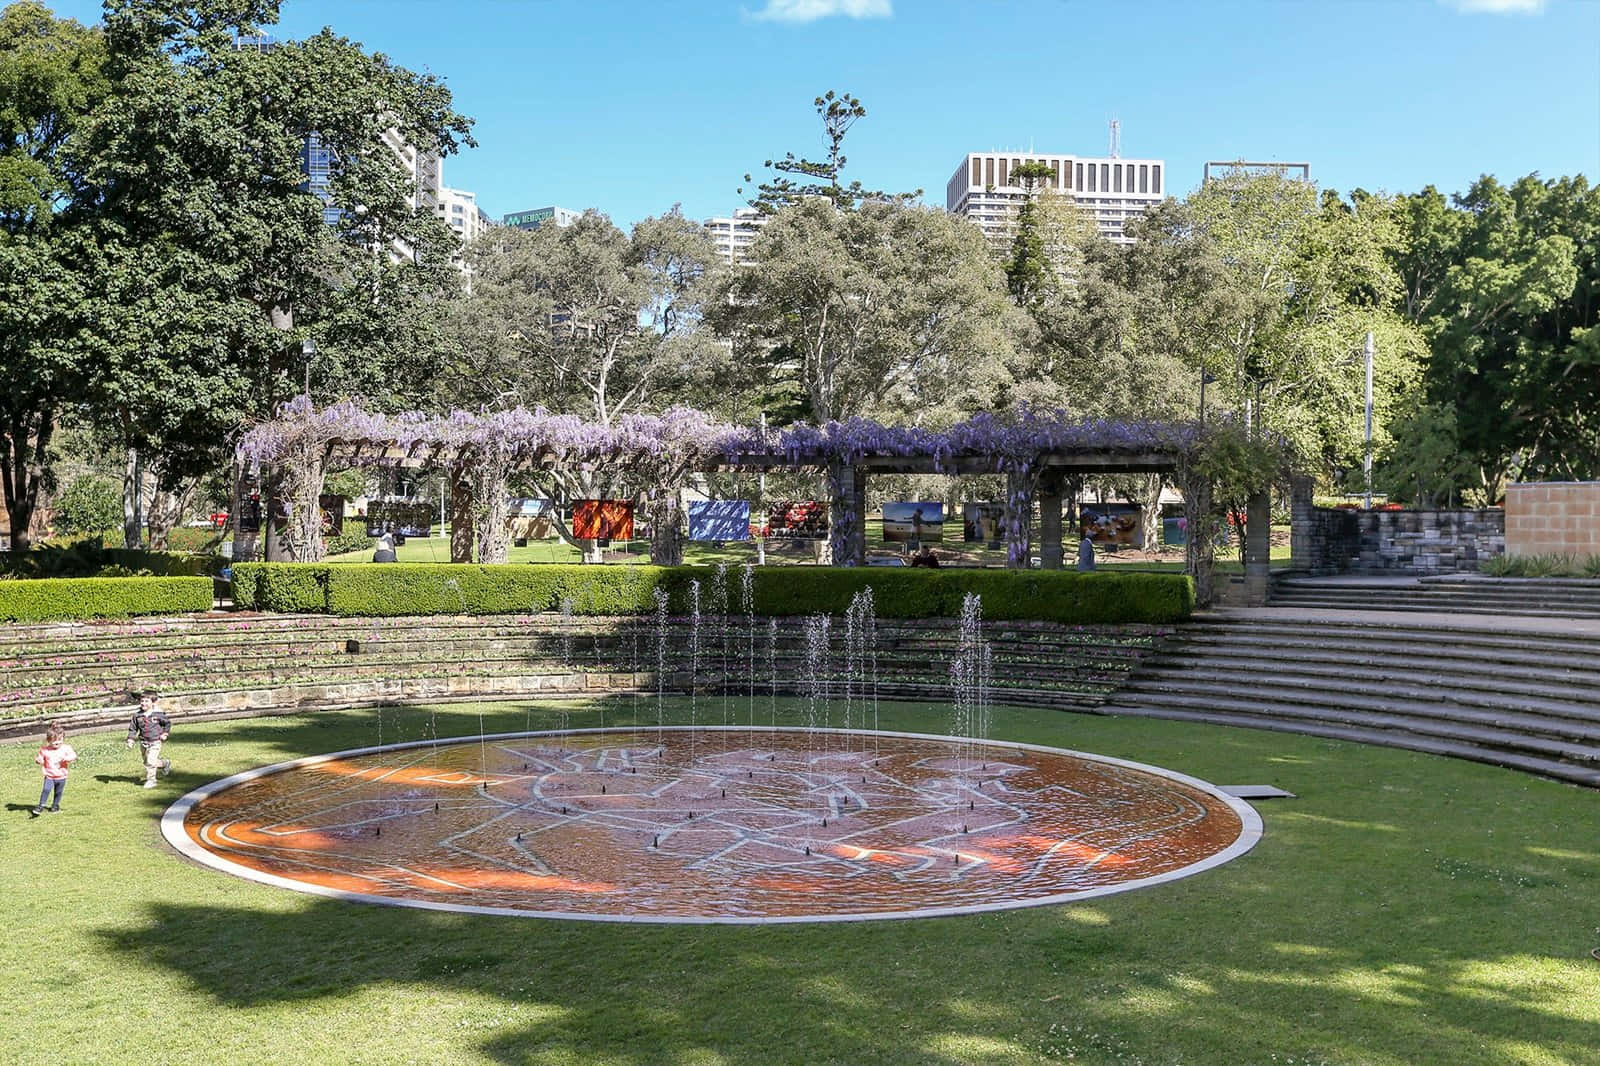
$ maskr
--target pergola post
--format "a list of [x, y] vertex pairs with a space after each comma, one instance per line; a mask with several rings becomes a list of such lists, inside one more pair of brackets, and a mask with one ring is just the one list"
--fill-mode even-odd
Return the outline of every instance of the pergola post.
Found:
[[450, 497], [450, 562], [455, 563], [471, 563], [474, 540], [473, 499], [472, 480], [464, 464], [453, 464], [447, 469]]
[[1245, 543], [1245, 570], [1244, 596], [1246, 606], [1266, 606], [1268, 599], [1270, 576], [1270, 530], [1271, 514], [1269, 489], [1263, 488], [1251, 493], [1247, 501]]
[[1298, 570], [1310, 570], [1319, 565], [1313, 559], [1312, 543], [1314, 526], [1313, 483], [1312, 477], [1295, 473], [1290, 480], [1291, 520], [1291, 565]]
[[865, 471], [847, 463], [837, 462], [830, 467], [828, 478], [832, 497], [830, 504], [830, 563], [837, 566], [865, 566]]
[[1063, 565], [1063, 479], [1059, 473], [1046, 471], [1040, 479], [1038, 495], [1041, 523], [1040, 559], [1041, 567], [1047, 570], [1060, 570]]
[[1034, 497], [1037, 479], [1025, 472], [1011, 471], [1006, 474], [1005, 529], [1007, 545], [1007, 567], [1025, 569], [1031, 568], [1031, 526]]

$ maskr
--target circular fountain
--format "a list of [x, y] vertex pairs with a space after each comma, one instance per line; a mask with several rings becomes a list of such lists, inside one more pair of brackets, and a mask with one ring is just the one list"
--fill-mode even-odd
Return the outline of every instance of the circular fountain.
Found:
[[1199, 781], [1161, 769], [1056, 749], [898, 733], [736, 727], [635, 729], [504, 735], [343, 752], [249, 771], [190, 793], [165, 814], [166, 839], [197, 861], [258, 881], [330, 896], [435, 909], [618, 921], [701, 922], [831, 921], [940, 915], [1056, 903], [1159, 883], [1209, 868], [1249, 850], [1261, 833], [1253, 809]]

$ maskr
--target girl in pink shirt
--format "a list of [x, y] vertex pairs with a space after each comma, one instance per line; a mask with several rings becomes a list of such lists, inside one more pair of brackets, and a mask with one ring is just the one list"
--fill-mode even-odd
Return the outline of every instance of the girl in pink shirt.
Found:
[[35, 761], [43, 770], [43, 786], [38, 804], [32, 810], [32, 815], [37, 816], [44, 812], [46, 800], [51, 800], [49, 811], [59, 812], [70, 764], [78, 758], [73, 748], [65, 742], [65, 729], [57, 723], [48, 726], [44, 744], [36, 756]]

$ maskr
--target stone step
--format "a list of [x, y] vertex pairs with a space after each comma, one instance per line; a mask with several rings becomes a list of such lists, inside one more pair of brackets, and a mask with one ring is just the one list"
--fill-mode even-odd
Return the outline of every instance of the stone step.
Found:
[[1247, 701], [1180, 689], [1153, 689], [1139, 686], [1123, 691], [1109, 706], [1154, 706], [1224, 713], [1242, 718], [1337, 725], [1459, 742], [1482, 748], [1530, 754], [1552, 761], [1565, 761], [1581, 767], [1600, 768], [1600, 743], [1593, 744], [1490, 726], [1450, 717], [1428, 717], [1331, 707]]
[[1593, 788], [1600, 788], [1600, 769], [1590, 769], [1555, 760], [1432, 737], [1416, 736], [1396, 731], [1363, 729], [1304, 720], [1275, 720], [1252, 715], [1238, 715], [1213, 711], [1197, 711], [1178, 707], [1148, 706], [1131, 703], [1106, 703], [1097, 713], [1161, 718], [1235, 727], [1255, 728], [1303, 734], [1344, 741], [1387, 746], [1486, 763]]
[[1211, 665], [1239, 670], [1292, 669], [1295, 673], [1366, 685], [1387, 680], [1411, 684], [1426, 676], [1437, 676], [1458, 684], [1472, 684], [1497, 690], [1522, 691], [1532, 694], [1600, 701], [1600, 663], [1559, 656], [1543, 660], [1520, 661], [1511, 657], [1437, 656], [1422, 664], [1415, 653], [1404, 650], [1387, 651], [1375, 646], [1356, 649], [1305, 646], [1231, 645], [1220, 643], [1212, 645], [1187, 644], [1158, 654], [1153, 661], [1165, 665]]
[[1600, 745], [1600, 704], [1586, 706], [1563, 701], [1509, 698], [1487, 693], [1423, 686], [1384, 689], [1381, 694], [1331, 690], [1316, 680], [1206, 672], [1152, 670], [1121, 690], [1126, 693], [1182, 694], [1201, 702], [1235, 698], [1245, 685], [1251, 701], [1275, 707], [1298, 706], [1337, 712], [1374, 712], [1393, 717], [1470, 721], [1489, 726], [1563, 738]]
[[1600, 687], [1593, 672], [1556, 676], [1528, 671], [1514, 677], [1503, 672], [1420, 669], [1414, 661], [1403, 668], [1387, 664], [1358, 663], [1332, 657], [1315, 662], [1299, 658], [1273, 664], [1270, 673], [1262, 671], [1270, 659], [1233, 656], [1216, 652], [1198, 655], [1179, 650], [1147, 662], [1137, 676], [1208, 676], [1243, 684], [1254, 684], [1264, 677], [1335, 694], [1351, 690], [1361, 693], [1408, 691], [1433, 693], [1456, 702], [1472, 702], [1480, 698], [1507, 702], [1524, 700], [1600, 711]]

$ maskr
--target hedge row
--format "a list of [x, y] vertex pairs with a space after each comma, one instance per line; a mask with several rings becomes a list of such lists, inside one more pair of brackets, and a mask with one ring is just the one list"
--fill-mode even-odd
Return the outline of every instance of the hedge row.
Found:
[[173, 614], [209, 610], [213, 603], [213, 580], [207, 577], [111, 577], [107, 578], [53, 578], [0, 580], [0, 619], [15, 622], [126, 617], [138, 615]]
[[150, 575], [166, 577], [199, 576], [217, 576], [228, 561], [217, 555], [197, 554], [175, 551], [159, 552], [136, 549], [106, 547], [96, 539], [64, 545], [55, 544], [38, 547], [26, 552], [0, 552], [0, 572], [26, 578], [45, 577], [91, 577], [108, 568], [119, 568], [129, 571], [148, 571]]
[[[326, 613], [347, 616], [520, 613], [558, 610], [565, 600], [578, 615], [634, 614], [653, 610], [655, 589], [667, 591], [673, 612], [689, 610], [691, 582], [700, 582], [702, 609], [709, 610], [715, 569], [708, 567], [541, 565], [239, 563], [233, 569], [235, 604], [264, 611]], [[894, 618], [957, 617], [966, 592], [980, 594], [985, 618], [1050, 621], [1069, 624], [1166, 623], [1187, 619], [1194, 607], [1191, 580], [1179, 574], [958, 569], [935, 570], [805, 567], [757, 567], [752, 570], [754, 611], [762, 615], [842, 614], [858, 590], [872, 586], [878, 616]], [[731, 568], [725, 574], [729, 611], [740, 613], [742, 570]]]

